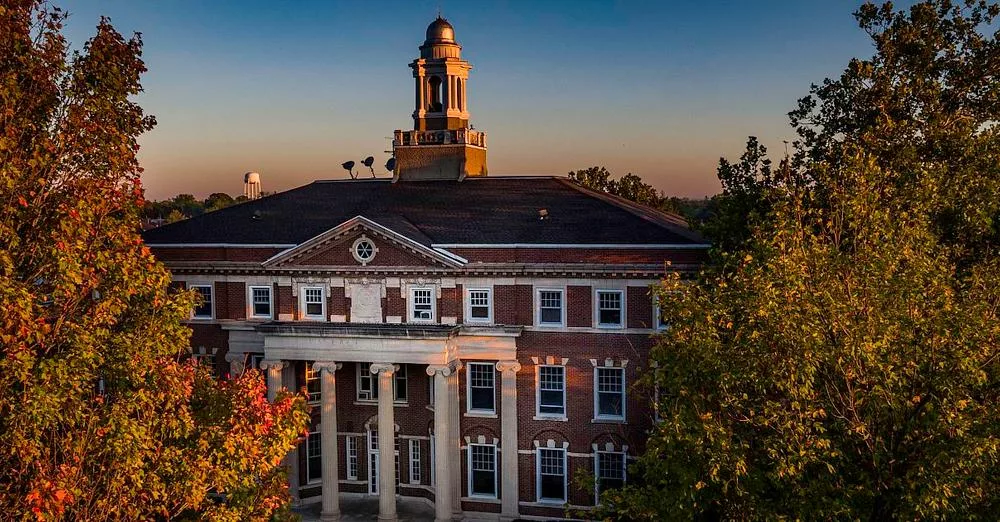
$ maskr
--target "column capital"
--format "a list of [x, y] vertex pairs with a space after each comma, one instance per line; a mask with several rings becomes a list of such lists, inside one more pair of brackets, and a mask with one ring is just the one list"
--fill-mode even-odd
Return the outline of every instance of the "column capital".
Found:
[[496, 363], [496, 370], [500, 372], [505, 372], [509, 371], [515, 373], [521, 369], [521, 365], [518, 361], [514, 360], [504, 360]]
[[225, 360], [230, 363], [237, 362], [242, 362], [245, 360], [247, 353], [240, 353], [228, 352], [225, 356]]
[[438, 373], [445, 377], [447, 377], [458, 371], [462, 367], [461, 362], [456, 360], [444, 365], [428, 365], [425, 371], [428, 376], [433, 376]]
[[318, 372], [326, 371], [332, 373], [333, 373], [342, 368], [342, 363], [340, 363], [329, 361], [314, 361], [311, 366], [313, 371]]
[[281, 370], [288, 364], [284, 361], [280, 360], [263, 360], [261, 363], [261, 369], [266, 371], [269, 370]]
[[372, 363], [369, 368], [371, 373], [377, 375], [382, 373], [393, 374], [399, 369], [399, 366], [391, 363]]

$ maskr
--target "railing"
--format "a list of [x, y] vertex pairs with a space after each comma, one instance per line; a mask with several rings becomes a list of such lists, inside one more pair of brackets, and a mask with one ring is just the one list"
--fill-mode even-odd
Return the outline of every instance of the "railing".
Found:
[[470, 129], [452, 129], [454, 130], [413, 131], [395, 130], [393, 146], [432, 145], [465, 144], [486, 148], [486, 133]]

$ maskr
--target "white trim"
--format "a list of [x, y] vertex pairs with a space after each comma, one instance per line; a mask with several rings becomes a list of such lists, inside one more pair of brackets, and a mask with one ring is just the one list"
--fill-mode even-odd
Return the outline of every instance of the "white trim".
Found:
[[[325, 287], [321, 285], [303, 285], [299, 287], [299, 301], [301, 313], [297, 319], [313, 321], [326, 321], [326, 308], [327, 297]], [[317, 288], [320, 292], [320, 297], [321, 313], [318, 315], [309, 315], [308, 308], [306, 300], [307, 290], [316, 290]]]
[[[549, 364], [535, 364], [535, 399], [536, 408], [534, 420], [567, 420], [567, 369], [565, 365]], [[541, 394], [540, 383], [540, 372], [543, 367], [558, 368], [562, 368], [562, 408], [563, 410], [561, 414], [551, 413], [542, 413], [540, 410], [541, 406], [540, 399]]]
[[[317, 423], [317, 431], [308, 433], [305, 448], [306, 484], [320, 484], [322, 481], [322, 441], [318, 423]], [[320, 458], [320, 478], [316, 479], [310, 479], [310, 465], [309, 463], [310, 459], [309, 438], [315, 435], [320, 439], [320, 449], [318, 457]]]
[[461, 256], [452, 253], [442, 248], [432, 247], [434, 251], [439, 253], [462, 264], [467, 264], [469, 261], [465, 258]]
[[[593, 395], [594, 415], [591, 423], [609, 422], [616, 423], [624, 423], [627, 417], [627, 395], [625, 367], [609, 366], [603, 365], [601, 366], [595, 366], [593, 372]], [[599, 396], [598, 375], [600, 370], [619, 370], [622, 377], [622, 389], [621, 393], [622, 401], [622, 416], [602, 415], [599, 411]]]
[[[626, 325], [626, 292], [620, 289], [594, 288], [593, 293], [593, 324], [595, 328], [606, 329], [613, 329], [617, 330], [624, 329]], [[619, 323], [600, 323], [600, 293], [616, 293], [620, 295], [620, 308]]]
[[528, 248], [551, 249], [627, 249], [707, 249], [712, 246], [709, 244], [542, 244], [520, 243], [493, 244], [485, 243], [477, 243], [475, 244], [432, 244], [431, 248]]
[[[419, 439], [410, 439], [408, 451], [409, 455], [409, 463], [408, 484], [413, 485], [422, 483], [422, 476], [421, 459], [422, 457]], [[416, 470], [416, 480], [414, 480], [414, 470]], [[415, 454], [417, 458], [413, 458]]]
[[[496, 418], [496, 378], [495, 363], [476, 361], [470, 361], [465, 364], [466, 373], [467, 403], [466, 416], [482, 416], [487, 415]], [[472, 408], [472, 365], [488, 366], [492, 371], [493, 375], [492, 390], [493, 406], [490, 410]]]
[[[469, 499], [494, 499], [498, 498], [498, 482], [497, 478], [499, 469], [497, 455], [498, 452], [496, 444], [475, 443], [469, 443], [466, 448], [467, 452], [467, 490]], [[491, 495], [473, 493], [473, 458], [472, 447], [474, 446], [488, 447], [492, 448], [493, 462], [493, 487], [494, 493]]]
[[[247, 317], [249, 319], [273, 319], [275, 310], [274, 301], [274, 293], [273, 286], [269, 285], [255, 285], [253, 286], [247, 285], [247, 300], [248, 304]], [[268, 289], [268, 296], [269, 314], [265, 315], [260, 315], [256, 314], [253, 297], [253, 289]]]
[[[536, 459], [536, 472], [535, 476], [536, 488], [536, 503], [547, 505], [561, 506], [568, 501], [568, 466], [567, 449], [563, 448], [545, 447], [537, 447], [535, 451]], [[550, 451], [558, 451], [562, 453], [563, 483], [563, 499], [542, 499], [542, 493], [541, 454], [543, 450]]]
[[297, 244], [248, 244], [226, 243], [147, 243], [146, 246], [153, 248], [202, 248], [211, 247], [234, 248], [289, 248], [297, 246]]
[[[407, 285], [407, 323], [437, 323], [437, 289], [432, 285], [423, 285], [411, 286]], [[421, 291], [426, 290], [430, 293], [431, 315], [430, 319], [419, 319], [415, 318], [415, 298], [414, 293], [419, 290]]]
[[[469, 287], [464, 289], [464, 293], [465, 315], [463, 321], [464, 323], [487, 324], [493, 324], [494, 319], [494, 300], [493, 298], [494, 292], [492, 287], [480, 287]], [[471, 292], [487, 292], [487, 303], [488, 313], [486, 318], [473, 318], [471, 312], [472, 307], [471, 296]]]
[[208, 316], [200, 316], [196, 315], [196, 307], [192, 309], [190, 319], [196, 321], [209, 321], [215, 319], [216, 315], [216, 303], [214, 287], [214, 282], [208, 282], [206, 283], [185, 283], [186, 289], [201, 288], [209, 288], [209, 303], [211, 308]]
[[[352, 435], [347, 435], [345, 438], [345, 465], [347, 477], [348, 480], [358, 480], [358, 472], [360, 468], [358, 445], [358, 436]], [[354, 474], [351, 473], [351, 460], [352, 456], [354, 460]]]
[[[534, 288], [534, 314], [535, 322], [534, 326], [541, 328], [562, 328], [566, 327], [567, 321], [567, 311], [568, 307], [567, 298], [568, 293], [566, 287], [556, 287], [540, 286]], [[540, 295], [542, 291], [549, 292], [560, 292], [561, 296], [561, 319], [559, 323], [542, 323], [541, 318], [541, 297]]]

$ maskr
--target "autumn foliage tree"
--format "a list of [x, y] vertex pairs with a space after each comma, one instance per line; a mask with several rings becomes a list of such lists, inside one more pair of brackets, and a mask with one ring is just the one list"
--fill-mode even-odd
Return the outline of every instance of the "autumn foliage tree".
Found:
[[306, 428], [306, 407], [302, 398], [283, 393], [273, 404], [265, 400], [263, 380], [255, 371], [223, 383], [184, 357], [190, 331], [180, 323], [189, 316], [194, 297], [169, 290], [169, 274], [144, 245], [137, 232], [143, 199], [136, 157], [138, 137], [155, 123], [135, 102], [144, 70], [139, 35], [125, 39], [105, 20], [101, 20], [94, 36], [80, 51], [71, 53], [61, 31], [64, 13], [39, 0], [13, 0], [0, 3], [0, 347], [0, 513], [9, 520], [267, 520], [287, 502], [287, 489], [279, 462]]
[[720, 174], [734, 199], [720, 209], [733, 212], [714, 230], [733, 239], [716, 264], [690, 282], [670, 275], [656, 290], [668, 329], [659, 339], [646, 385], [658, 385], [660, 422], [622, 490], [605, 492], [599, 515], [618, 520], [721, 519], [756, 520], [995, 520], [1000, 508], [1000, 141], [995, 123], [1000, 119], [1000, 44], [992, 34], [1000, 8], [988, 2], [928, 0], [898, 12], [891, 4], [862, 6], [855, 15], [876, 46], [875, 57], [852, 61], [839, 79], [823, 81], [791, 115], [800, 139], [787, 159], [774, 169], [754, 140], [739, 163], [724, 162]]

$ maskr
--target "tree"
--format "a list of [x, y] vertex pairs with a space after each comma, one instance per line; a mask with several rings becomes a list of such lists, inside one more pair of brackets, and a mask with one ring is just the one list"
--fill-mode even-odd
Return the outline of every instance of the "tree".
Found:
[[872, 60], [853, 60], [842, 77], [815, 88], [791, 116], [801, 139], [777, 169], [772, 169], [764, 150], [752, 138], [740, 163], [719, 162], [725, 190], [715, 223], [725, 249], [717, 252], [722, 260], [690, 281], [668, 276], [655, 291], [669, 329], [658, 339], [646, 384], [658, 386], [660, 422], [630, 476], [631, 484], [604, 497], [603, 515], [625, 520], [700, 519], [993, 519], [1000, 508], [1000, 262], [997, 239], [999, 150], [996, 129], [1000, 86], [992, 72], [1000, 61], [1000, 43], [984, 35], [1000, 9], [992, 3], [921, 1], [905, 12], [866, 4], [855, 15], [877, 46]]
[[82, 50], [71, 54], [60, 32], [65, 13], [39, 0], [6, 1], [0, 9], [0, 153], [0, 345], [0, 481], [0, 510], [7, 519], [84, 520], [158, 520], [177, 519], [266, 520], [289, 499], [279, 462], [305, 430], [307, 415], [304, 399], [284, 392], [272, 405], [264, 399], [262, 378], [255, 371], [223, 383], [185, 356], [190, 331], [180, 323], [190, 315], [194, 295], [169, 290], [169, 274], [137, 236], [142, 198], [136, 139], [156, 123], [132, 100], [141, 90], [140, 77], [144, 70], [139, 35], [126, 40], [103, 18]]
[[663, 211], [680, 215], [696, 225], [700, 225], [711, 211], [712, 201], [708, 199], [698, 200], [666, 196], [651, 185], [644, 182], [640, 176], [630, 173], [618, 179], [614, 179], [609, 171], [604, 167], [595, 167], [569, 172], [569, 178], [582, 186], [596, 191], [610, 194]]
[[228, 207], [235, 203], [235, 200], [227, 194], [223, 193], [211, 193], [205, 200], [203, 204], [205, 213]]

